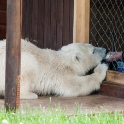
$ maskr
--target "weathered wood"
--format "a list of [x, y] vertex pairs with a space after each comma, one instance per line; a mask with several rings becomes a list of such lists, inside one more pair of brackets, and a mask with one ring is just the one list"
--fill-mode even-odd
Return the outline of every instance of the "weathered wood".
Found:
[[76, 12], [77, 2], [78, 1], [74, 0], [74, 17], [73, 22], [74, 20], [73, 25], [73, 41], [75, 44], [76, 40]]
[[6, 11], [1, 11], [0, 9], [0, 24], [5, 25], [6, 25]]
[[7, 4], [7, 0], [0, 0], [0, 10], [6, 10]]
[[38, 0], [32, 0], [32, 11], [33, 9], [32, 14], [32, 20], [31, 24], [32, 22], [31, 26], [31, 30], [32, 30], [31, 34], [32, 40], [35, 39], [33, 40], [37, 39], [37, 31], [38, 23], [37, 25], [38, 21]]
[[99, 93], [99, 94], [107, 96], [116, 97], [120, 98], [124, 98], [124, 85], [114, 84], [113, 82], [105, 81], [104, 81], [101, 86]]
[[51, 0], [45, 0], [45, 9], [44, 22], [45, 26], [44, 24], [44, 47], [46, 48], [50, 48], [51, 40], [50, 26], [50, 15], [51, 9], [50, 8]]
[[50, 23], [51, 27], [51, 38], [52, 42], [51, 45], [52, 49], [57, 49], [57, 43], [56, 45], [57, 40], [56, 42], [57, 37], [56, 39], [57, 32], [56, 34], [57, 30], [56, 32], [57, 28], [56, 23], [56, 17], [57, 19], [56, 15], [57, 11], [56, 13], [57, 4], [57, 0], [51, 0], [51, 15], [50, 13], [51, 17], [51, 22], [50, 20], [51, 24]]
[[63, 8], [63, 45], [66, 45], [66, 41], [67, 41], [71, 40], [69, 38], [69, 0], [63, 0], [64, 3]]
[[21, 31], [21, 4], [20, 0], [16, 0], [10, 1], [12, 0], [7, 0], [7, 30], [6, 53], [6, 69], [5, 86], [5, 104], [6, 110], [10, 109], [14, 109], [18, 108], [19, 104], [19, 99], [20, 99], [19, 95], [20, 77], [20, 53], [21, 49], [20, 49]]
[[0, 40], [7, 38], [6, 37], [6, 26], [4, 25], [0, 25]]
[[116, 84], [123, 84], [124, 86], [124, 73], [122, 73], [115, 71], [108, 70], [107, 72], [106, 79], [104, 80], [108, 81], [113, 82]]
[[76, 17], [75, 15], [76, 21], [76, 33], [75, 31], [76, 35], [76, 42], [89, 43], [89, 25], [90, 11], [90, 0], [76, 0], [75, 2], [76, 6], [74, 11], [76, 11]]
[[6, 0], [0, 0], [0, 40], [1, 40], [6, 38]]
[[38, 44], [37, 43], [38, 47], [43, 48], [44, 48], [44, 20], [45, 8], [44, 3], [45, 5], [45, 0], [39, 0], [38, 9], [38, 31], [37, 36], [38, 34], [37, 38]]
[[[26, 34], [27, 34], [26, 38], [30, 38], [31, 42], [32, 40], [32, 35], [31, 37], [32, 31], [32, 21], [35, 21], [35, 19], [32, 20], [32, 14], [33, 8], [32, 10], [33, 6], [33, 2], [32, 4], [33, 0], [26, 0], [27, 2], [26, 11], [27, 9], [26, 18]], [[24, 9], [24, 8], [25, 7], [21, 8]], [[22, 23], [22, 25], [23, 25], [23, 24]]]
[[27, 20], [26, 15], [27, 17], [26, 13], [27, 13], [25, 9], [23, 9], [24, 8], [28, 7], [27, 6], [27, 0], [22, 0], [22, 22], [23, 23], [22, 26], [22, 36], [25, 40], [26, 36], [26, 18]]
[[62, 39], [63, 41], [63, 36], [62, 33], [63, 35], [62, 29], [63, 31], [63, 0], [58, 0], [60, 1], [57, 0], [57, 37], [56, 35], [57, 39], [57, 48], [61, 48], [62, 44], [63, 46]]
[[69, 14], [69, 43], [73, 43], [73, 33], [74, 19], [74, 0], [70, 0], [69, 9], [70, 7]]
[[48, 48], [55, 49], [55, 50], [59, 49], [64, 45], [66, 45], [73, 42], [73, 14], [74, 4], [74, 0], [23, 0], [23, 7], [22, 32], [22, 38], [26, 38], [28, 37], [31, 41], [35, 40], [38, 41], [36, 45], [41, 48]]

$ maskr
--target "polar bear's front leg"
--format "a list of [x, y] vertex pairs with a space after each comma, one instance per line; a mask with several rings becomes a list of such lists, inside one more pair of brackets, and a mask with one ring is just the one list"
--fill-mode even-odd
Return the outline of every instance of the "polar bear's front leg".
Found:
[[21, 91], [20, 95], [20, 99], [37, 99], [38, 97], [38, 95], [34, 93], [30, 92], [24, 92], [22, 93]]
[[38, 95], [32, 92], [31, 89], [31, 85], [30, 87], [31, 83], [27, 80], [21, 80], [20, 87], [20, 99], [37, 99], [38, 97]]
[[66, 79], [66, 83], [62, 83], [65, 84], [61, 87], [63, 87], [63, 91], [60, 90], [62, 95], [65, 96], [78, 96], [87, 95], [91, 93], [92, 91], [100, 89], [100, 85], [104, 79], [106, 75], [106, 72], [108, 68], [106, 64], [100, 64], [95, 68], [94, 73], [90, 74], [92, 75], [80, 76], [74, 76], [70, 78], [72, 79], [67, 78], [69, 79]]
[[90, 75], [84, 76], [83, 78], [85, 82], [84, 81], [85, 87], [82, 89], [85, 91], [86, 95], [89, 94], [95, 90], [99, 90], [100, 89], [100, 85], [105, 78], [107, 69], [108, 69], [108, 66], [105, 64], [100, 64], [94, 69], [94, 73]]
[[84, 76], [83, 75], [83, 79], [82, 82], [83, 80], [85, 81], [81, 83], [84, 83], [83, 87], [84, 85], [83, 90], [86, 92], [83, 94], [87, 94], [85, 95], [89, 94], [95, 90], [99, 90], [100, 89], [100, 85], [105, 78], [107, 69], [108, 69], [108, 66], [105, 64], [100, 64], [94, 69], [94, 73], [90, 75]]

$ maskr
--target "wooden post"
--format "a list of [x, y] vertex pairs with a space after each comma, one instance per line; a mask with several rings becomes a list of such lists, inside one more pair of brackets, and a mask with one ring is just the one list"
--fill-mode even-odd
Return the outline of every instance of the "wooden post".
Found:
[[74, 33], [73, 31], [74, 38], [73, 36], [74, 42], [76, 42], [89, 43], [89, 27], [90, 11], [90, 0], [75, 0], [74, 3]]
[[20, 53], [21, 55], [20, 50], [21, 32], [21, 0], [7, 0], [7, 31], [6, 40], [7, 38], [6, 45], [6, 68], [5, 85], [5, 104], [6, 110], [11, 109], [11, 110], [15, 110], [19, 106], [20, 94]]

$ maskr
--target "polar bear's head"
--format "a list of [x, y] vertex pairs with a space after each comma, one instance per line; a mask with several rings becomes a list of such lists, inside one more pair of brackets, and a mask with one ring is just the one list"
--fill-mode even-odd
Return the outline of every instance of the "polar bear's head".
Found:
[[66, 46], [64, 46], [61, 48], [61, 52], [62, 51], [70, 55], [72, 59], [72, 63], [70, 64], [73, 64], [74, 70], [77, 71], [78, 74], [83, 75], [87, 72], [95, 67], [105, 58], [106, 54], [106, 49], [98, 47], [94, 47], [93, 45], [89, 44], [75, 43], [73, 43]]

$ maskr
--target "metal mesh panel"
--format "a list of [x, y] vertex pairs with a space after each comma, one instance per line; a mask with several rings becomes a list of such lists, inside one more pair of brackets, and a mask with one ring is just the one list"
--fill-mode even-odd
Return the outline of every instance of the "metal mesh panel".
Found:
[[[91, 4], [90, 11], [90, 43], [94, 45], [94, 46], [98, 46], [103, 47], [107, 49], [107, 51], [123, 51], [124, 49], [124, 0], [91, 0], [90, 6]], [[109, 69], [113, 70], [117, 70], [117, 62], [111, 62], [113, 63], [108, 63], [110, 64], [110, 68]]]

